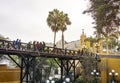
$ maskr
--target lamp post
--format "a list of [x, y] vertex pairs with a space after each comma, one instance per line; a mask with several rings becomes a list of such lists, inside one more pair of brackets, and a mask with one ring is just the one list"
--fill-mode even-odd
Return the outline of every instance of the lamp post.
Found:
[[118, 75], [117, 71], [116, 73], [114, 69], [112, 69], [110, 73], [109, 71], [109, 75], [111, 76], [111, 83], [115, 83], [116, 81], [115, 77], [119, 76]]
[[48, 80], [46, 80], [46, 83], [55, 83], [55, 82], [51, 76], [50, 76]]
[[98, 49], [100, 45], [98, 44], [100, 43], [97, 43], [95, 44], [96, 50], [95, 58], [96, 62], [96, 70], [98, 70], [98, 63], [100, 60], [99, 53]]
[[99, 76], [99, 72], [97, 70], [93, 70], [91, 73], [92, 76], [93, 74], [95, 83], [98, 83], [97, 78]]

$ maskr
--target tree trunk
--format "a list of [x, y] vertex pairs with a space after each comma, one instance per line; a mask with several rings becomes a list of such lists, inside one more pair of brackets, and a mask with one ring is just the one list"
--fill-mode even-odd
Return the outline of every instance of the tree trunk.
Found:
[[56, 30], [54, 33], [54, 42], [53, 47], [55, 47], [55, 43], [56, 35]]
[[62, 30], [62, 49], [64, 49], [64, 32]]

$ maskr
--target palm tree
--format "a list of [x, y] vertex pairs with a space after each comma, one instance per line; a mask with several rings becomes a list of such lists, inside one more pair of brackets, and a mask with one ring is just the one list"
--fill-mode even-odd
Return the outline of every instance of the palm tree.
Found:
[[54, 10], [49, 12], [49, 14], [47, 18], [47, 23], [48, 25], [54, 33], [54, 46], [55, 46], [56, 32], [58, 32], [60, 25], [60, 24], [59, 20], [60, 22], [59, 18], [59, 14], [60, 14], [59, 10], [55, 9]]
[[60, 12], [60, 26], [62, 27], [58, 28], [62, 31], [62, 47], [64, 50], [64, 31], [67, 30], [67, 25], [70, 25], [71, 23], [68, 17], [68, 14], [64, 14], [63, 12], [64, 11]]
[[67, 30], [66, 25], [70, 25], [71, 23], [69, 19], [67, 14], [63, 13], [63, 11], [60, 12], [59, 10], [55, 9], [53, 11], [49, 12], [48, 18], [47, 19], [47, 23], [50, 28], [51, 26], [51, 29], [54, 33], [54, 45], [55, 45], [56, 31], [57, 33], [60, 29], [62, 32], [62, 48], [64, 48], [64, 31]]

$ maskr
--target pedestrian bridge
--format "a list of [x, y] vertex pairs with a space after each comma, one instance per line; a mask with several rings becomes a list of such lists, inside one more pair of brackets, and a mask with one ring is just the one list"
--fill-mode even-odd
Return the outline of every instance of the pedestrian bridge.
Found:
[[[61, 69], [61, 80], [63, 80], [63, 69], [65, 70], [67, 75], [69, 75], [70, 69], [73, 69], [74, 77], [73, 75], [74, 79], [70, 81], [73, 83], [75, 83], [75, 70], [77, 66], [81, 61], [82, 60], [85, 58], [86, 58], [86, 56], [90, 55], [94, 55], [94, 53], [90, 53], [86, 51], [86, 52], [83, 50], [79, 51], [81, 50], [73, 50], [65, 49], [54, 47], [46, 46], [44, 43], [43, 47], [41, 44], [38, 48], [35, 44], [21, 42], [17, 42], [17, 44], [15, 44], [15, 41], [0, 40], [0, 54], [3, 54], [9, 56], [16, 64], [21, 70], [20, 75], [20, 83], [26, 82], [27, 83], [36, 83], [35, 79], [36, 63], [37, 65], [36, 58], [37, 57], [41, 57], [42, 60], [42, 56], [44, 58], [53, 58], [54, 62], [55, 60], [57, 64], [58, 64]], [[20, 58], [20, 62], [22, 63], [18, 63], [13, 57], [13, 56], [17, 56]], [[76, 64], [75, 60], [79, 60], [78, 61]], [[58, 61], [55, 59], [59, 59], [59, 61]]]
[[65, 49], [54, 47], [46, 46], [42, 49], [40, 50], [36, 48], [36, 50], [34, 49], [34, 45], [32, 44], [30, 44], [31, 48], [28, 49], [28, 43], [26, 43], [20, 42], [19, 48], [15, 48], [14, 41], [12, 41], [0, 40], [0, 53], [3, 54], [20, 55], [18, 54], [20, 54], [28, 56], [42, 57], [55, 58], [64, 58], [65, 60], [65, 58], [69, 59], [67, 58], [72, 59], [79, 59], [83, 54], [83, 52], [79, 50], [73, 50]]

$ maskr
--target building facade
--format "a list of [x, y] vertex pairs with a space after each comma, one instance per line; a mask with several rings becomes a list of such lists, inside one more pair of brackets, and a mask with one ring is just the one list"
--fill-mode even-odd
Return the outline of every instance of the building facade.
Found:
[[[107, 53], [104, 49], [102, 40], [96, 43], [93, 43], [93, 45], [91, 48], [90, 43], [89, 41], [85, 41], [87, 37], [84, 32], [84, 31], [83, 29], [82, 35], [80, 37], [80, 49], [81, 49], [85, 48], [90, 50], [92, 52], [97, 53], [98, 52], [101, 59], [101, 62], [99, 64], [100, 68], [99, 66], [100, 70], [100, 73], [101, 83], [110, 83], [110, 82], [113, 78], [116, 82], [120, 82], [120, 70], [119, 72], [120, 68], [120, 54], [111, 54], [110, 51], [108, 55]], [[118, 73], [118, 76], [113, 75], [109, 75], [109, 74], [113, 69], [114, 71], [114, 73]]]

